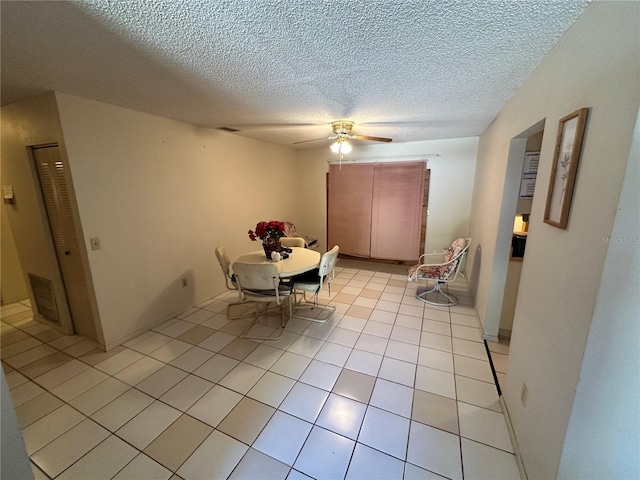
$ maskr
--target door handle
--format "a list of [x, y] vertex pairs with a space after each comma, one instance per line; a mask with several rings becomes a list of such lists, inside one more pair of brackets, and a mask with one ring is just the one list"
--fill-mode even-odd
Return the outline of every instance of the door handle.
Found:
[[65, 251], [64, 254], [66, 255], [70, 255], [70, 251]]

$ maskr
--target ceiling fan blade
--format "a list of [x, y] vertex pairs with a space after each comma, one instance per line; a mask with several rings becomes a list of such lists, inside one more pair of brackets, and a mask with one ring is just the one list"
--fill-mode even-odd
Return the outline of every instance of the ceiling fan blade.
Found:
[[317, 123], [250, 123], [245, 123], [241, 124], [239, 123], [227, 122], [226, 126], [240, 131], [247, 130], [266, 130], [273, 129], [296, 128], [321, 127], [325, 126], [327, 124]]
[[311, 142], [325, 140], [331, 139], [336, 137], [325, 137], [321, 138], [308, 140], [303, 141], [293, 142], [293, 144], [299, 144]]
[[377, 137], [370, 136], [356, 135], [352, 135], [351, 138], [358, 140], [366, 140], [382, 142], [391, 142], [392, 140], [391, 138]]

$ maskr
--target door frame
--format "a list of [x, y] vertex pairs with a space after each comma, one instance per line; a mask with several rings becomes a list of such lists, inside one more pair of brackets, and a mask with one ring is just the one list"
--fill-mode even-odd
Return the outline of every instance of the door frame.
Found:
[[88, 300], [91, 318], [85, 321], [92, 323], [95, 330], [95, 338], [90, 338], [100, 345], [104, 346], [104, 337], [98, 312], [95, 292], [92, 280], [85, 238], [83, 233], [67, 154], [63, 144], [56, 142], [45, 143], [26, 146], [30, 169], [41, 220], [47, 245], [47, 253], [54, 268], [52, 282], [61, 325], [52, 322], [38, 312], [34, 301], [35, 299], [25, 271], [27, 287], [32, 301], [32, 307], [34, 315], [39, 320], [56, 327], [68, 335], [76, 333], [71, 308], [68, 301], [67, 292], [54, 241], [50, 221], [43, 194], [34, 150], [46, 148], [57, 147], [60, 160], [65, 163], [64, 175], [69, 197], [71, 213], [78, 240], [78, 252], [85, 288], [84, 294]]
[[[544, 130], [546, 119], [542, 119], [519, 134], [511, 138], [508, 149], [507, 164], [496, 237], [496, 242], [490, 280], [490, 292], [488, 298], [483, 327], [483, 340], [498, 341], [499, 335], [499, 328], [502, 310], [513, 232], [513, 226], [516, 213], [527, 141], [530, 136]], [[527, 242], [530, 246], [532, 238], [529, 234]], [[522, 275], [527, 263], [523, 262]]]

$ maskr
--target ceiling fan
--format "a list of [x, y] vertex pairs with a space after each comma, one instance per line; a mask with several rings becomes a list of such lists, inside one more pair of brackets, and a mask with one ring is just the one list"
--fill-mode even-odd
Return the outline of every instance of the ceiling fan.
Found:
[[[294, 144], [298, 144], [329, 139], [330, 140], [336, 140], [331, 149], [337, 152], [342, 150], [349, 145], [344, 142], [349, 139], [358, 140], [365, 140], [383, 142], [392, 142], [391, 138], [378, 137], [359, 135], [354, 135], [351, 133], [354, 125], [354, 121], [344, 120], [339, 120], [331, 123], [332, 127], [333, 135], [328, 137], [316, 139], [294, 142]], [[344, 153], [348, 153], [345, 150]]]

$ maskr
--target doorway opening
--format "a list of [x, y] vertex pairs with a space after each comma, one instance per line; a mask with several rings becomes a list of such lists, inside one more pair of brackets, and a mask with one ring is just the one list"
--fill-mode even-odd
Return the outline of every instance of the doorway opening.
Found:
[[[59, 269], [64, 287], [65, 298], [56, 300], [67, 302], [71, 318], [70, 324], [63, 327], [67, 331], [71, 330], [97, 341], [98, 333], [92, 307], [85, 255], [79, 223], [74, 216], [75, 201], [67, 164], [58, 145], [50, 145], [30, 147], [39, 183], [41, 196]], [[51, 314], [42, 311], [42, 304], [55, 306], [56, 301], [52, 287], [46, 292], [43, 299], [41, 293], [42, 289], [36, 289], [31, 281], [32, 298], [36, 302], [31, 306], [47, 319], [52, 320]]]
[[529, 237], [529, 224], [541, 221], [532, 210], [536, 188], [538, 164], [542, 146], [545, 122], [542, 120], [512, 139], [510, 144], [505, 191], [501, 213], [496, 257], [506, 266], [500, 308], [498, 314], [499, 324], [496, 337], [487, 343], [493, 369], [498, 383], [502, 383], [507, 370], [510, 340], [513, 327], [522, 270], [526, 256], [526, 244]]

